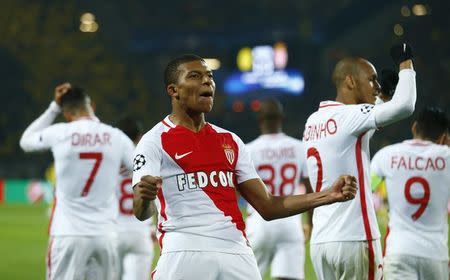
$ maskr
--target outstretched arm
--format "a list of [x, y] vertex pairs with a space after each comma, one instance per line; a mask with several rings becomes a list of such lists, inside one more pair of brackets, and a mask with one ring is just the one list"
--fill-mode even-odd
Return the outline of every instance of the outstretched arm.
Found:
[[299, 214], [319, 206], [330, 204], [337, 202], [342, 202], [350, 200], [355, 197], [357, 189], [356, 178], [352, 176], [341, 176], [334, 182], [332, 187], [321, 192], [300, 195], [280, 196], [272, 196], [267, 190], [263, 182], [259, 179], [251, 179], [243, 182], [238, 185], [238, 188], [243, 197], [252, 205], [265, 220], [271, 220]]

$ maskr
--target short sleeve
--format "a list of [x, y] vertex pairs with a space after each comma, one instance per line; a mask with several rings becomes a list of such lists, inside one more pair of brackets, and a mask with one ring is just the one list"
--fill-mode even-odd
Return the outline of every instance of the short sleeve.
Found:
[[133, 169], [132, 186], [136, 185], [140, 181], [141, 177], [149, 175], [152, 176], [161, 176], [162, 151], [155, 140], [151, 138], [151, 135], [146, 134], [141, 140], [136, 147], [133, 158]]
[[250, 153], [245, 145], [239, 137], [235, 135], [232, 135], [238, 146], [238, 158], [237, 163], [235, 169], [237, 181], [238, 185], [239, 184], [248, 180], [252, 179], [259, 178], [254, 166]]
[[360, 104], [354, 105], [346, 106], [346, 116], [344, 120], [344, 124], [348, 132], [349, 133], [358, 136], [362, 133], [366, 132], [373, 129], [377, 128], [375, 120], [375, 116], [373, 111], [374, 105], [370, 104]]

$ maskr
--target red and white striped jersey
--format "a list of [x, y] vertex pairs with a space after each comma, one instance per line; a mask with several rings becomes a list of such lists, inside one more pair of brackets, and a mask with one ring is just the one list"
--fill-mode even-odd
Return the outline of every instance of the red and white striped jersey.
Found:
[[386, 255], [404, 254], [440, 260], [448, 260], [448, 237], [447, 204], [450, 197], [450, 150], [447, 146], [435, 144], [429, 141], [414, 139], [385, 147], [376, 153], [371, 164], [372, 173], [385, 178], [389, 204], [389, 233], [386, 240]]
[[319, 109], [310, 116], [306, 123], [303, 139], [307, 150], [307, 163], [309, 176], [312, 188], [317, 192], [329, 188], [340, 175], [352, 175], [356, 177], [358, 182], [358, 191], [356, 196], [353, 200], [319, 207], [314, 210], [313, 221], [314, 226], [310, 243], [316, 243], [340, 241], [348, 241], [371, 240], [380, 238], [371, 192], [369, 166], [370, 168], [369, 140], [373, 130], [376, 126], [374, 115], [372, 111], [373, 105], [369, 104], [347, 105], [332, 101], [320, 102]]
[[[303, 143], [299, 140], [282, 133], [264, 134], [247, 144], [248, 149], [258, 174], [261, 178], [272, 195], [281, 196], [296, 194], [300, 194], [300, 178], [308, 177], [306, 162], [306, 151]], [[300, 220], [298, 216], [294, 216], [281, 219], [292, 221], [299, 224]], [[248, 213], [252, 215], [259, 215], [251, 205], [248, 205]]]
[[147, 175], [162, 177], [162, 186], [155, 201], [158, 212], [158, 238], [162, 252], [181, 251], [210, 251], [252, 254], [245, 235], [245, 225], [238, 207], [235, 189], [236, 185], [250, 179], [259, 178], [248, 153], [241, 139], [234, 134], [211, 124], [207, 123], [200, 131], [196, 133], [182, 126], [175, 126], [167, 116], [163, 121], [159, 123], [143, 136], [135, 151], [133, 179], [133, 186], [139, 182], [141, 177]]

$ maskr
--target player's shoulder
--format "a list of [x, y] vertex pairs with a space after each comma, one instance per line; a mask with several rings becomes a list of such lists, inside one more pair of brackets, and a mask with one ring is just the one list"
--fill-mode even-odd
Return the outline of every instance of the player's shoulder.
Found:
[[211, 127], [216, 133], [224, 134], [228, 134], [232, 135], [234, 139], [240, 139], [238, 140], [242, 141], [239, 136], [235, 133], [231, 131], [208, 122], [208, 123]]
[[169, 129], [165, 124], [161, 121], [154, 126], [142, 136], [141, 141], [145, 142], [149, 142], [160, 141], [161, 135], [161, 134]]

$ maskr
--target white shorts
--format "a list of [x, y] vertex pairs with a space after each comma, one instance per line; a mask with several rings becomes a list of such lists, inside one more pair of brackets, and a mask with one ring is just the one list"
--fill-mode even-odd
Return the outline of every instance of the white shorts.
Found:
[[247, 220], [247, 236], [251, 245], [256, 258], [261, 275], [265, 275], [270, 266], [272, 278], [304, 279], [304, 273], [305, 251], [304, 239], [299, 216], [297, 222], [291, 222], [294, 220], [278, 220], [267, 222], [258, 217], [252, 215]]
[[448, 262], [407, 255], [390, 255], [384, 257], [384, 264], [383, 275], [385, 280], [406, 279], [411, 280], [420, 279], [449, 280], [449, 275]]
[[[312, 261], [318, 280], [362, 280], [366, 279], [371, 280], [378, 280], [382, 278], [383, 268], [380, 240], [374, 240], [370, 243], [365, 241], [331, 242], [315, 244], [310, 244]], [[369, 262], [369, 258], [373, 258], [373, 260]]]
[[50, 238], [48, 247], [47, 258], [47, 271], [46, 280], [55, 280], [59, 279], [64, 280], [68, 279], [73, 280], [89, 280], [93, 279], [98, 280], [106, 280], [117, 279], [117, 253], [116, 246], [117, 240], [115, 235], [103, 236], [54, 236]]
[[144, 232], [131, 231], [129, 232], [118, 232], [118, 245], [119, 267], [119, 271], [120, 279], [125, 280], [150, 279], [151, 267], [154, 254], [153, 251], [153, 246], [150, 235], [150, 231]]
[[182, 251], [178, 252], [173, 252], [163, 253], [160, 257], [156, 268], [152, 275], [152, 280], [231, 280], [261, 280], [254, 255], [246, 254], [235, 254], [215, 252], [193, 251]]

